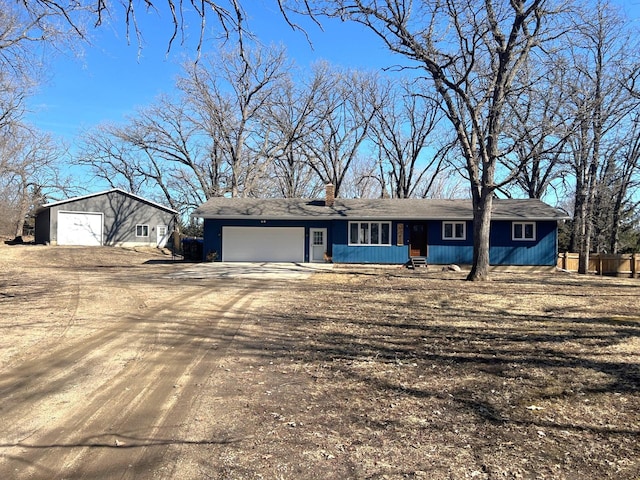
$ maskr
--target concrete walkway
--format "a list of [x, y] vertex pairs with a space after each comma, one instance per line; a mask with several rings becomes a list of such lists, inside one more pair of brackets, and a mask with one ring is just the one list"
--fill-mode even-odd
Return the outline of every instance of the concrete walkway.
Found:
[[236, 278], [259, 279], [274, 279], [278, 280], [291, 279], [302, 279], [307, 278], [315, 273], [329, 271], [333, 269], [334, 265], [330, 263], [280, 263], [226, 262], [208, 262], [206, 263], [190, 264], [178, 272], [173, 273], [168, 276], [171, 278], [187, 278], [191, 279], [214, 278]]

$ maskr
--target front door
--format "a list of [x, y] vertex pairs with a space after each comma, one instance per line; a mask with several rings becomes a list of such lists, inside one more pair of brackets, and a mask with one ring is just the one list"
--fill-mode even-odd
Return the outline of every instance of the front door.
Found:
[[427, 235], [427, 225], [424, 223], [412, 223], [410, 230], [410, 257], [416, 257], [420, 256], [424, 257], [428, 256]]
[[309, 231], [309, 235], [310, 243], [309, 252], [310, 262], [324, 262], [327, 249], [327, 228], [311, 228]]

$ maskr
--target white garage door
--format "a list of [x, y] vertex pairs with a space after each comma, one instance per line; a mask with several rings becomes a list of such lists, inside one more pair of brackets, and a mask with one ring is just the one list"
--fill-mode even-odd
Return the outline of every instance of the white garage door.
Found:
[[83, 212], [58, 212], [58, 216], [57, 239], [58, 245], [71, 245], [94, 246], [102, 245], [103, 213]]
[[222, 261], [271, 262], [304, 262], [304, 227], [223, 227], [222, 232]]

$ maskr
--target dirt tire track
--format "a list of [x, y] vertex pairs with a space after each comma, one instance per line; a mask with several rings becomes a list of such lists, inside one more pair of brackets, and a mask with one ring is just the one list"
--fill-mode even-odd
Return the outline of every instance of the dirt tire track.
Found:
[[[217, 337], [220, 341], [213, 347], [202, 344], [193, 352], [192, 359], [183, 367], [175, 368], [183, 363], [178, 354], [167, 360], [167, 364], [160, 372], [148, 371], [145, 378], [151, 379], [155, 378], [160, 379], [154, 387], [135, 399], [140, 402], [135, 408], [131, 408], [113, 425], [109, 440], [114, 439], [113, 443], [92, 453], [91, 464], [84, 463], [73, 473], [72, 478], [131, 478], [152, 477], [154, 472], [163, 466], [174, 464], [166, 457], [168, 447], [176, 444], [206, 442], [210, 439], [178, 437], [176, 432], [190, 412], [190, 407], [199, 393], [196, 383], [208, 373], [225, 354], [231, 344], [246, 315], [244, 311], [252, 302], [252, 288], [243, 291], [231, 301], [227, 302], [224, 313], [216, 318], [213, 327], [220, 333]], [[131, 423], [148, 425], [149, 432], [144, 437], [141, 431], [128, 428]], [[144, 402], [149, 398], [159, 403], [151, 405]], [[114, 459], [114, 447], [117, 443], [117, 460]], [[107, 419], [113, 414], [107, 411]]]
[[[185, 394], [179, 382], [189, 381], [189, 373], [197, 371], [191, 378], [196, 378], [223, 354], [233, 336], [221, 331], [216, 337], [215, 348], [205, 342], [193, 340], [185, 344], [186, 350], [160, 346], [110, 380], [109, 385], [70, 417], [66, 417], [62, 426], [49, 427], [39, 435], [34, 435], [26, 442], [16, 445], [22, 450], [12, 455], [30, 466], [16, 473], [14, 479], [30, 478], [44, 471], [50, 478], [138, 478], [151, 467], [156, 468], [163, 455], [157, 451], [174, 442], [184, 441], [171, 436], [171, 432], [188, 409], [174, 407], [179, 403], [190, 402], [189, 394], [193, 395], [197, 390], [192, 388]], [[250, 302], [251, 289], [244, 289], [223, 304], [219, 311], [228, 313], [218, 315], [206, 323], [206, 327], [215, 330], [223, 318], [226, 323], [219, 328], [226, 329], [233, 325], [226, 324], [231, 312], [245, 308]], [[164, 306], [156, 309], [156, 315], [172, 312]], [[108, 346], [107, 353], [119, 347], [118, 343]], [[190, 338], [195, 324], [183, 334]], [[147, 330], [142, 330], [134, 335], [144, 335]], [[242, 314], [235, 320], [242, 322]], [[54, 472], [65, 472], [58, 477]]]
[[[101, 350], [108, 349], [114, 351], [125, 346], [131, 346], [132, 340], [137, 339], [149, 343], [136, 353], [138, 357], [158, 341], [149, 342], [149, 338], [143, 335], [156, 334], [153, 320], [165, 313], [170, 316], [172, 308], [178, 309], [190, 301], [194, 294], [201, 297], [210, 292], [210, 287], [202, 287], [195, 291], [167, 301], [141, 314], [135, 314], [103, 329], [96, 331], [89, 336], [84, 336], [64, 343], [31, 360], [24, 362], [18, 367], [12, 370], [11, 374], [0, 377], [0, 397], [5, 400], [0, 410], [4, 415], [11, 413], [12, 409], [27, 408], [27, 402], [36, 397], [40, 397], [49, 391], [59, 391], [74, 380], [81, 368], [88, 370], [103, 358]], [[231, 301], [219, 307], [223, 309], [233, 304]]]
[[[234, 285], [227, 280], [222, 288], [216, 280], [200, 281], [180, 289], [184, 293], [159, 299], [143, 282], [148, 282], [147, 274], [114, 280], [109, 271], [85, 276], [74, 266], [66, 277], [63, 288], [74, 293], [76, 301], [71, 317], [78, 320], [53, 333], [57, 339], [53, 347], [43, 351], [33, 348], [23, 362], [5, 366], [0, 373], [0, 414], [5, 425], [0, 439], [0, 470], [5, 478], [151, 478], [153, 471], [167, 464], [166, 451], [170, 445], [198, 442], [202, 439], [179, 438], [178, 433], [191, 405], [200, 393], [197, 383], [220, 363], [254, 300], [255, 284]], [[101, 328], [79, 326], [88, 315], [91, 302], [106, 284], [114, 294], [113, 310]], [[155, 288], [165, 288], [167, 280], [157, 280]], [[117, 313], [127, 309], [127, 313], [114, 321]]]

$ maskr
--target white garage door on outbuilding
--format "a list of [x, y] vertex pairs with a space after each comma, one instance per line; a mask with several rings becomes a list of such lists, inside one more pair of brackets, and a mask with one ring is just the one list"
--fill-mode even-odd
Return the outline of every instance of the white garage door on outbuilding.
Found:
[[103, 214], [98, 212], [84, 212], [58, 211], [57, 240], [58, 245], [98, 246], [102, 245], [103, 221]]
[[234, 262], [304, 262], [305, 235], [304, 227], [243, 227], [230, 226], [222, 228], [222, 261]]

